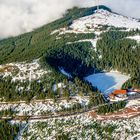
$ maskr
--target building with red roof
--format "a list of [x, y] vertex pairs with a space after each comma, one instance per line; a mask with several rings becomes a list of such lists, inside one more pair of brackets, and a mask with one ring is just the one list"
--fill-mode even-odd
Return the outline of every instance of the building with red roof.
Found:
[[114, 90], [109, 96], [110, 101], [116, 101], [123, 100], [127, 99], [127, 90]]

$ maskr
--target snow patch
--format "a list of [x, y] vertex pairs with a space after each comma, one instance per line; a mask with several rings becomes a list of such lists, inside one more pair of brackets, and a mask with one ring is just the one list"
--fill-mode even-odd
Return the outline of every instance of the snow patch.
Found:
[[71, 74], [67, 73], [62, 67], [58, 69], [60, 70], [60, 72], [66, 76], [70, 78], [72, 78]]
[[136, 42], [140, 43], [140, 35], [136, 35], [134, 36], [130, 36], [126, 38], [131, 39], [138, 41]]
[[64, 86], [64, 84], [62, 83], [57, 83], [59, 84], [54, 84], [53, 87], [53, 91], [56, 92], [57, 90], [57, 89], [65, 87]]
[[52, 31], [50, 35], [52, 35], [59, 32], [58, 28], [57, 30]]
[[96, 46], [98, 39], [98, 38], [94, 39], [88, 39], [80, 40], [73, 42], [69, 42], [66, 44], [71, 44], [81, 42], [91, 42], [92, 46], [93, 47], [95, 51], [97, 51]]

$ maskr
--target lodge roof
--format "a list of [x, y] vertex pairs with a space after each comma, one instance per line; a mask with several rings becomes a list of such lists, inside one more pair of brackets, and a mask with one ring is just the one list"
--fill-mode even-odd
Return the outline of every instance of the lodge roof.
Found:
[[114, 96], [116, 94], [126, 94], [128, 92], [125, 90], [114, 90], [113, 92]]

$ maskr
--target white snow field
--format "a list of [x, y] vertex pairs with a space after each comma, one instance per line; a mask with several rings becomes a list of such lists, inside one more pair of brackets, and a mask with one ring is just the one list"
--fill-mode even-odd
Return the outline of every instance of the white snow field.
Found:
[[85, 77], [85, 80], [91, 83], [92, 85], [97, 87], [99, 91], [100, 90], [103, 94], [107, 95], [110, 94], [113, 90], [117, 89], [121, 89], [122, 86], [130, 77], [126, 75], [124, 75], [118, 72], [104, 72], [106, 73], [101, 73], [89, 75], [90, 76]]
[[138, 41], [136, 42], [140, 43], [140, 35], [136, 35], [134, 36], [130, 36], [126, 38], [131, 39]]
[[127, 17], [120, 15], [118, 15], [114, 13], [112, 13], [106, 10], [100, 9], [102, 10], [97, 11], [93, 14], [89, 16], [83, 17], [74, 21], [72, 25], [69, 27], [73, 29], [73, 30], [80, 31], [86, 31], [88, 26], [89, 27], [92, 29], [96, 28], [97, 27], [99, 26], [97, 25], [106, 25], [110, 26], [119, 27], [121, 28], [122, 27], [129, 29], [138, 29], [136, 28], [140, 29], [140, 24], [139, 20]]

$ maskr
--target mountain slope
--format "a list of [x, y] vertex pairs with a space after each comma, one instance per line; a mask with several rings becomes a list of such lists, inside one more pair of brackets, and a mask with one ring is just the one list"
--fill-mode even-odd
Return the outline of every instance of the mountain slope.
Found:
[[[100, 6], [102, 10], [96, 12], [96, 7], [88, 8], [81, 8], [83, 9], [74, 8], [70, 10], [65, 14], [63, 18], [60, 19], [42, 27], [32, 32], [21, 35], [17, 37], [10, 38], [0, 41], [0, 64], [9, 62], [30, 60], [39, 58], [44, 54], [48, 47], [52, 47], [56, 45], [54, 43], [60, 44], [64, 40], [57, 40], [56, 42], [57, 32], [55, 34], [51, 34], [55, 29], [59, 30], [60, 28], [64, 28], [65, 26], [65, 29], [69, 28], [73, 30], [65, 33], [76, 33], [76, 32], [80, 33], [80, 32], [84, 33], [93, 32], [98, 34], [102, 32], [97, 32], [96, 29], [107, 28], [107, 26], [124, 27], [128, 27], [130, 26], [124, 24], [129, 23], [131, 23], [130, 27], [135, 28], [139, 28], [139, 23], [137, 20], [129, 19], [125, 17], [112, 13], [110, 9], [104, 6]], [[75, 41], [81, 39], [79, 38], [74, 40], [72, 41]], [[66, 42], [70, 42], [69, 41], [68, 37]], [[86, 17], [82, 18], [80, 18], [84, 16]], [[116, 23], [116, 21], [120, 21]], [[77, 19], [76, 21], [74, 20]]]
[[[106, 97], [115, 89], [127, 89], [131, 87], [136, 89], [140, 89], [140, 60], [139, 62], [140, 46], [139, 41], [140, 35], [139, 24], [137, 20], [112, 13], [110, 9], [100, 5], [101, 10], [96, 11], [96, 7], [79, 9], [75, 8], [70, 10], [60, 19], [33, 31], [16, 37], [5, 39], [0, 42], [0, 119], [8, 119], [8, 121], [0, 121], [0, 134], [0, 139], [10, 139], [24, 139], [51, 139], [100, 139], [105, 140], [110, 139], [139, 139], [139, 135], [140, 117], [138, 116], [140, 112], [140, 103], [139, 98], [130, 95], [130, 100], [112, 103]], [[10, 132], [14, 132], [12, 136], [6, 134]], [[124, 82], [126, 83], [121, 87]], [[122, 98], [117, 98], [121, 100]]]
[[[64, 27], [68, 27], [72, 22], [72, 21], [81, 17], [93, 14], [96, 9], [96, 7], [88, 8], [82, 8], [80, 9], [75, 7], [75, 8], [68, 10], [64, 17], [53, 22], [35, 30], [35, 31], [14, 37], [6, 39], [0, 41], [0, 64], [8, 62], [21, 61], [31, 60], [34, 59], [38, 58], [42, 56], [49, 46], [54, 46], [54, 43], [56, 39], [56, 34], [54, 35], [50, 35], [50, 34], [53, 30], [58, 29]], [[110, 9], [104, 6], [100, 6], [103, 8], [107, 10], [111, 10]]]
[[[43, 65], [49, 65], [57, 71], [62, 67], [69, 73], [75, 76], [82, 78], [87, 75], [91, 74], [91, 72], [98, 72], [104, 70], [110, 71], [111, 70], [117, 70], [121, 72], [126, 74], [130, 74], [133, 80], [129, 82], [128, 86], [137, 84], [135, 87], [139, 87], [139, 76], [140, 78], [139, 69], [140, 65], [138, 60], [140, 51], [140, 47], [138, 42], [131, 37], [135, 36], [140, 37], [140, 24], [138, 20], [126, 17], [114, 13], [108, 8], [100, 5], [101, 9], [96, 12], [96, 7], [88, 8], [81, 8], [83, 9], [74, 8], [68, 11], [64, 16], [64, 17], [40, 28], [35, 30], [35, 31], [11, 38], [0, 41], [0, 63], [3, 64], [3, 63], [28, 61], [34, 60], [32, 59], [42, 58]], [[61, 61], [56, 64], [56, 59]], [[76, 63], [78, 67], [74, 67]], [[73, 49], [70, 49], [72, 45]], [[90, 55], [85, 55], [85, 53], [88, 54]]]

